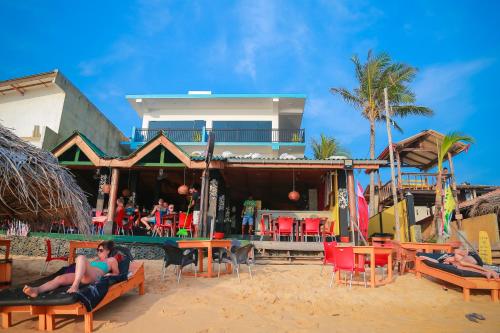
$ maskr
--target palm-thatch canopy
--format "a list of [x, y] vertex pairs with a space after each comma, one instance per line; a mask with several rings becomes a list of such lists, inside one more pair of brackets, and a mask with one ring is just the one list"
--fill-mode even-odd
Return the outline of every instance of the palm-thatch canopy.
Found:
[[57, 159], [50, 153], [37, 148], [25, 142], [4, 126], [0, 125], [0, 218], [10, 218], [19, 220], [32, 225], [37, 225], [62, 219], [70, 221], [84, 233], [89, 233], [91, 222], [91, 208], [88, 203], [85, 194], [77, 184], [71, 173], [65, 168], [60, 166]]
[[495, 214], [500, 217], [500, 189], [499, 189], [479, 197], [475, 199], [475, 201], [469, 213], [473, 216], [479, 216], [489, 214]]

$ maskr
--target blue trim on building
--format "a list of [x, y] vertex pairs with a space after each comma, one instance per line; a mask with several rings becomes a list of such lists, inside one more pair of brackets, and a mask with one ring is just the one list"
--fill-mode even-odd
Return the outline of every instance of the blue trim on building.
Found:
[[161, 99], [196, 99], [219, 98], [291, 98], [306, 99], [306, 94], [285, 94], [281, 93], [277, 94], [271, 94], [267, 93], [265, 94], [157, 94], [135, 95], [126, 95], [126, 99], [154, 99], [152, 98]]

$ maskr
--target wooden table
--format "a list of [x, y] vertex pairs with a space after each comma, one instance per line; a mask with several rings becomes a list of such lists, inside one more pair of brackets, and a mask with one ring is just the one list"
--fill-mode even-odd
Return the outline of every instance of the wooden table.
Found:
[[423, 243], [407, 242], [404, 242], [400, 243], [402, 248], [410, 250], [414, 250], [427, 253], [431, 253], [435, 251], [443, 251], [448, 253], [452, 252], [454, 247], [458, 247], [448, 243]]
[[0, 239], [0, 247], [4, 247], [6, 248], [5, 253], [5, 260], [9, 259], [10, 254], [11, 240], [5, 239]]
[[[198, 249], [198, 276], [205, 277], [215, 277], [214, 273], [212, 269], [213, 248], [224, 248], [230, 251], [232, 245], [231, 240], [178, 240], [177, 243], [179, 248], [194, 248]], [[204, 249], [208, 249], [207, 262], [207, 272], [204, 272], [203, 265], [204, 253]], [[223, 274], [228, 274], [232, 273], [230, 264], [226, 264], [226, 272]]]
[[11, 283], [12, 273], [12, 262], [9, 258], [10, 254], [11, 240], [4, 239], [0, 239], [0, 247], [5, 247], [5, 260], [1, 261], [0, 262], [0, 285], [8, 285]]
[[68, 259], [68, 263], [70, 264], [74, 263], [76, 255], [76, 250], [79, 248], [83, 248], [96, 249], [101, 242], [102, 241], [70, 241], [69, 254]]
[[[356, 264], [358, 259], [357, 255], [370, 255], [370, 284], [371, 288], [375, 288], [378, 285], [383, 285], [392, 282], [392, 270], [393, 248], [386, 247], [362, 246], [352, 246], [355, 256]], [[387, 278], [382, 281], [376, 281], [375, 255], [388, 255], [388, 271]], [[338, 285], [343, 282], [340, 278], [340, 271], [336, 271], [336, 279]], [[364, 282], [353, 281], [354, 284], [361, 284]]]

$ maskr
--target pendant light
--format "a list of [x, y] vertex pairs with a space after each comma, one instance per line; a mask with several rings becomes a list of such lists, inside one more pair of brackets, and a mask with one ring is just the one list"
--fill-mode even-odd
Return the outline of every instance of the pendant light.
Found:
[[178, 187], [178, 194], [181, 195], [187, 195], [189, 191], [188, 185], [187, 187], [186, 182], [186, 168], [184, 168], [183, 180], [183, 184], [182, 185]]
[[294, 169], [292, 169], [292, 173], [293, 177], [292, 182], [292, 190], [288, 195], [289, 200], [293, 201], [297, 201], [300, 199], [300, 195], [299, 192], [295, 191], [295, 182]]

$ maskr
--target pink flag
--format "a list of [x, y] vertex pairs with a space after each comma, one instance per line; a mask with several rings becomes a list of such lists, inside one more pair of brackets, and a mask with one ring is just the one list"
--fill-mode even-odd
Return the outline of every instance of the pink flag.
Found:
[[366, 239], [368, 235], [368, 228], [369, 214], [368, 205], [364, 197], [363, 193], [363, 189], [359, 182], [358, 181], [357, 188], [357, 192], [356, 192], [358, 203], [358, 218], [359, 228], [364, 238]]

